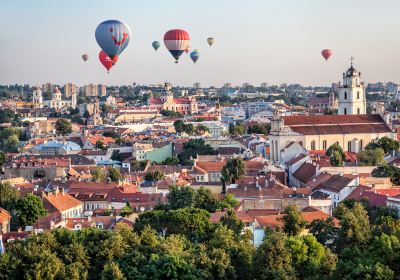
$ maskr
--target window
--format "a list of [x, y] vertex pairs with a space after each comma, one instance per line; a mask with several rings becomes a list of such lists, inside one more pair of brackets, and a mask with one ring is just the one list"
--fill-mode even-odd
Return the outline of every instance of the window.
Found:
[[347, 92], [345, 90], [344, 95], [344, 99], [347, 99]]
[[357, 108], [357, 114], [360, 114], [360, 108]]
[[360, 97], [360, 94], [358, 90], [357, 92], [357, 99], [361, 98]]
[[315, 142], [313, 139], [311, 142], [311, 150], [316, 150], [315, 146]]
[[344, 115], [347, 115], [347, 108], [344, 108]]
[[348, 149], [347, 147], [348, 152], [351, 152], [351, 141], [348, 141]]
[[363, 149], [363, 140], [360, 140], [359, 143], [359, 151], [362, 151]]
[[323, 142], [323, 150], [326, 150], [327, 148], [327, 142], [325, 139]]

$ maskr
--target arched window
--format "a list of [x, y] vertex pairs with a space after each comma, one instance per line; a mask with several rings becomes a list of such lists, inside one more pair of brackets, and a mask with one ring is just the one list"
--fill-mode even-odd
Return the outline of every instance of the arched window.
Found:
[[351, 141], [348, 141], [348, 149], [347, 147], [348, 152], [351, 152]]
[[357, 114], [360, 114], [360, 108], [357, 108]]
[[299, 145], [303, 147], [303, 142], [301, 141], [297, 142], [299, 143]]
[[316, 150], [316, 147], [315, 142], [313, 139], [311, 142], [311, 150]]
[[323, 150], [326, 150], [327, 148], [327, 142], [325, 139], [323, 142]]
[[347, 99], [347, 92], [345, 90], [344, 95], [344, 99]]
[[358, 90], [357, 92], [357, 99], [361, 98], [360, 97], [360, 94]]
[[362, 151], [363, 149], [363, 140], [360, 140], [359, 143], [359, 151]]
[[347, 108], [344, 108], [344, 115], [347, 115]]

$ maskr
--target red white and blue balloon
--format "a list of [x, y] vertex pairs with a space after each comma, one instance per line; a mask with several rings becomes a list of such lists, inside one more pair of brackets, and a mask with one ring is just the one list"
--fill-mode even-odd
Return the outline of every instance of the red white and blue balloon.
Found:
[[174, 29], [166, 32], [164, 36], [164, 43], [166, 47], [174, 58], [175, 58], [175, 63], [178, 63], [178, 61], [183, 52], [189, 48], [190, 44], [190, 38], [189, 34], [185, 30], [179, 29]]
[[112, 59], [116, 56], [120, 55], [125, 48], [126, 48], [129, 43], [131, 35], [130, 27], [126, 24], [118, 20], [106, 20], [98, 25], [95, 32], [96, 41], [104, 52]]

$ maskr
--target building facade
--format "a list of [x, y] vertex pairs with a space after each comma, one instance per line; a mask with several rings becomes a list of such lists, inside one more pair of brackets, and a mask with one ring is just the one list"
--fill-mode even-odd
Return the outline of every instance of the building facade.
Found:
[[365, 88], [364, 84], [361, 80], [361, 73], [354, 68], [352, 63], [351, 66], [343, 75], [343, 83], [339, 85], [338, 90], [338, 101], [339, 105], [338, 112], [339, 115], [345, 115], [366, 114], [366, 105]]

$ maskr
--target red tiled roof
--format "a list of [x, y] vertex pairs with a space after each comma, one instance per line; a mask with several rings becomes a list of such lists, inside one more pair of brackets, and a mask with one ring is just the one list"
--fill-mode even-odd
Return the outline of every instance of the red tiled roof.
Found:
[[317, 169], [318, 168], [311, 163], [306, 162], [297, 170], [293, 173], [293, 177], [294, 177], [301, 182], [304, 183], [308, 182], [316, 173]]
[[[281, 221], [282, 217], [286, 214], [277, 214], [279, 215], [260, 216], [256, 216], [255, 218], [260, 226], [274, 228], [283, 226], [283, 222]], [[308, 207], [302, 211], [301, 215], [306, 222], [310, 223], [315, 220], [319, 219], [324, 220], [328, 219], [330, 216], [324, 213], [323, 212], [311, 207]], [[335, 226], [339, 226], [340, 222], [338, 219], [334, 218], [333, 217]]]
[[289, 126], [294, 131], [306, 135], [340, 134], [357, 133], [389, 133], [391, 130], [382, 119], [379, 115], [320, 115], [316, 116], [283, 116], [285, 126]]
[[150, 104], [163, 104], [164, 102], [160, 99], [162, 98], [151, 98], [150, 100]]
[[196, 162], [196, 166], [207, 172], [221, 172], [223, 168], [226, 164], [226, 161], [224, 160], [220, 160], [222, 161], [198, 161]]
[[308, 125], [341, 124], [363, 124], [380, 123], [384, 123], [380, 115], [376, 114], [370, 114], [366, 115], [327, 115], [309, 116], [305, 115], [299, 116], [283, 116], [284, 124], [288, 126], [303, 125]]
[[46, 195], [43, 197], [44, 205], [49, 205], [49, 204], [57, 210], [61, 212], [69, 209], [77, 207], [83, 204], [83, 202], [82, 202], [68, 194], [63, 192], [59, 192], [55, 194], [54, 193], [50, 193]]
[[355, 177], [351, 175], [342, 175], [344, 176], [339, 175], [335, 174], [337, 175], [334, 175], [329, 179], [320, 185], [319, 189], [326, 189], [332, 191], [339, 192], [346, 187], [353, 181]]
[[[253, 221], [252, 217], [250, 217], [246, 212], [240, 211], [236, 211], [235, 209], [235, 213], [238, 219], [242, 221], [242, 222], [249, 223]], [[215, 212], [211, 214], [210, 219], [211, 222], [215, 223], [219, 222], [221, 218], [227, 214], [227, 211], [222, 211], [224, 212]]]
[[11, 216], [9, 212], [2, 208], [0, 208], [0, 224], [6, 222], [8, 222], [11, 218]]
[[291, 165], [298, 162], [299, 161], [307, 157], [307, 155], [303, 154], [301, 154], [297, 156], [290, 160], [286, 162], [287, 165]]

